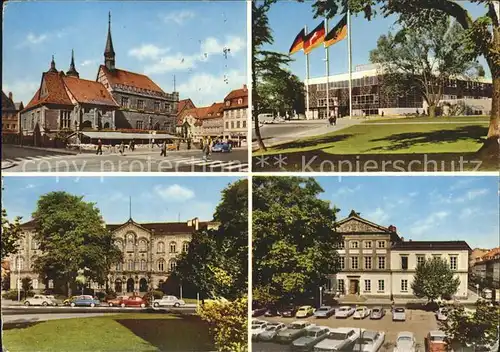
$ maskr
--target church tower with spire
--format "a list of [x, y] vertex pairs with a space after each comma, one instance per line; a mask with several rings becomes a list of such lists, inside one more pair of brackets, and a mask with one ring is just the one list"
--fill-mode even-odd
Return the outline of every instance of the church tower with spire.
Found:
[[70, 67], [66, 74], [68, 76], [76, 77], [79, 78], [79, 74], [76, 69], [75, 67], [74, 58], [74, 51], [72, 48], [72, 54], [71, 58]]
[[108, 70], [113, 71], [115, 68], [115, 54], [113, 46], [112, 38], [111, 33], [111, 14], [109, 11], [108, 18], [108, 31], [106, 44], [104, 53], [105, 65]]
[[49, 72], [57, 73], [58, 72], [56, 68], [55, 60], [54, 59], [54, 55], [52, 55], [52, 58], [50, 68], [48, 71]]

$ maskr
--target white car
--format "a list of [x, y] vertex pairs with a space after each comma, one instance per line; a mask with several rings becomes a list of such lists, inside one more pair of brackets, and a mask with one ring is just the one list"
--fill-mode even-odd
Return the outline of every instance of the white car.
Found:
[[281, 323], [273, 322], [275, 323], [269, 323], [266, 328], [264, 332], [263, 332], [258, 335], [258, 339], [262, 341], [270, 341], [274, 339], [274, 338], [278, 333], [280, 331], [286, 328], [285, 324]]
[[351, 342], [355, 340], [360, 336], [360, 332], [364, 330], [357, 328], [330, 328], [330, 332], [324, 340], [318, 343], [314, 347], [314, 352], [333, 351], [338, 347], [343, 344], [347, 342]]
[[376, 352], [380, 349], [384, 342], [385, 338], [385, 333], [383, 332], [371, 331], [365, 330], [358, 339], [349, 344], [348, 351]]
[[395, 307], [392, 313], [392, 320], [395, 321], [405, 321], [406, 319], [406, 317], [405, 308], [399, 307]]
[[366, 317], [370, 316], [372, 310], [364, 306], [363, 306], [361, 307], [356, 308], [354, 315], [353, 313], [353, 318], [356, 319], [363, 319]]
[[258, 323], [252, 323], [251, 329], [252, 339], [257, 339], [259, 335], [265, 331], [268, 325], [268, 322], [260, 322]]
[[166, 307], [170, 306], [174, 307], [178, 307], [182, 306], [186, 304], [184, 300], [179, 299], [175, 296], [166, 295], [168, 296], [164, 296], [160, 299], [153, 300], [153, 307], [159, 307], [166, 306]]
[[51, 306], [57, 306], [57, 302], [53, 299], [53, 296], [38, 295], [34, 295], [33, 297], [28, 298], [24, 301], [24, 305], [28, 306], [32, 305]]
[[264, 124], [273, 123], [274, 119], [274, 114], [270, 113], [262, 113], [264, 114], [259, 114], [258, 117], [259, 122]]
[[436, 313], [436, 319], [439, 321], [446, 321], [448, 317], [448, 309], [444, 307], [440, 307]]
[[411, 332], [405, 331], [399, 333], [396, 340], [396, 345], [393, 350], [393, 352], [416, 352], [416, 341], [413, 333]]
[[355, 313], [355, 308], [348, 306], [341, 306], [336, 310], [335, 315], [336, 318], [347, 318], [351, 316]]

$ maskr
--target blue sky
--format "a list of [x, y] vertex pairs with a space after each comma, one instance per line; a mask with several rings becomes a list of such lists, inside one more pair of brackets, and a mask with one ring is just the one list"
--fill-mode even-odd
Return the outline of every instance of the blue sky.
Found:
[[424, 177], [406, 176], [393, 177], [389, 176], [381, 177], [318, 177], [317, 179], [325, 191], [321, 197], [341, 209], [338, 219], [346, 218], [352, 209], [361, 213], [361, 217], [384, 226], [395, 225], [400, 236], [406, 239], [419, 240], [466, 240], [471, 248], [480, 247], [492, 248], [500, 246], [498, 182], [498, 177], [467, 177], [463, 176], [457, 177], [429, 176]]
[[[313, 18], [312, 0], [301, 3], [294, 1], [282, 1], [272, 5], [268, 15], [274, 38], [274, 44], [267, 47], [273, 50], [287, 54], [290, 47], [295, 37], [306, 24], [309, 32], [315, 28], [322, 20]], [[385, 18], [378, 16], [368, 22], [362, 14], [351, 17], [352, 53], [352, 65], [353, 71], [357, 65], [369, 64], [369, 51], [375, 49], [377, 40], [380, 36], [389, 32], [397, 19], [396, 15]], [[343, 40], [329, 48], [330, 74], [347, 73], [348, 69], [347, 40]], [[310, 78], [325, 76], [325, 51], [323, 46], [317, 48], [309, 55], [310, 63]], [[306, 71], [305, 56], [302, 51], [291, 56], [295, 61], [290, 64], [290, 70], [304, 80]], [[465, 4], [474, 18], [485, 14], [484, 6]], [[342, 16], [337, 16], [329, 21], [329, 29], [339, 22]], [[481, 62], [489, 77], [490, 75], [485, 60], [481, 58]]]
[[[166, 92], [173, 91], [173, 76], [176, 75], [176, 86], [181, 98], [191, 98], [196, 105], [209, 105], [215, 101], [220, 101], [232, 89], [239, 88], [247, 82], [246, 2], [241, 1], [225, 2], [175, 1], [154, 2], [138, 1], [89, 2], [66, 1], [44, 2], [10, 2], [4, 6], [3, 41], [3, 91], [13, 91], [15, 101], [22, 100], [26, 105], [39, 87], [42, 72], [47, 71], [50, 66], [51, 55], [55, 55], [56, 69], [68, 71], [72, 49], [75, 50], [76, 65], [81, 78], [95, 80], [98, 66], [102, 63], [108, 24], [108, 11], [112, 12], [112, 31], [117, 68], [147, 74]], [[224, 47], [230, 48], [230, 53], [225, 59], [223, 51]]]
[[6, 209], [11, 220], [17, 216], [23, 216], [23, 221], [28, 221], [36, 207], [36, 203], [41, 195], [54, 191], [65, 191], [72, 194], [84, 196], [85, 201], [95, 202], [106, 222], [111, 223], [123, 223], [129, 219], [129, 200], [132, 196], [132, 216], [135, 221], [140, 222], [178, 221], [179, 215], [182, 222], [197, 217], [201, 220], [211, 220], [216, 207], [221, 199], [221, 191], [239, 178], [233, 177], [103, 177], [56, 177], [52, 176], [20, 177], [3, 177], [2, 208]]

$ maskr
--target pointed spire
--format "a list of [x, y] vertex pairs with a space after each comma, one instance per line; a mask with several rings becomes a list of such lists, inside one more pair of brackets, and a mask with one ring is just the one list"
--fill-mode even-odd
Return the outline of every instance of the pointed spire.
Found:
[[56, 68], [54, 57], [54, 55], [52, 55], [52, 58], [49, 71], [47, 72], [53, 72], [57, 73], [58, 72]]
[[72, 48], [72, 51], [70, 67], [66, 74], [69, 76], [74, 76], [78, 78], [79, 78], [79, 74], [77, 71], [75, 67], [74, 58], [74, 51]]
[[105, 61], [105, 65], [109, 70], [113, 70], [115, 67], [115, 54], [112, 41], [111, 30], [111, 14], [109, 11], [108, 18], [108, 31], [106, 44], [104, 54]]

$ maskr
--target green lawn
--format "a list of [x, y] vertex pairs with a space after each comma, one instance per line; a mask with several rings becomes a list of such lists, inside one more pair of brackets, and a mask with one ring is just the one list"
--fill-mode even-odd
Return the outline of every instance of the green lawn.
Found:
[[270, 148], [264, 153], [256, 151], [255, 155], [266, 154], [280, 154], [320, 150], [326, 153], [340, 155], [381, 154], [441, 153], [476, 152], [481, 146], [488, 130], [488, 118], [477, 117], [477, 120], [466, 123], [454, 124], [445, 123], [441, 124], [416, 124], [411, 122], [415, 119], [393, 119], [401, 122], [407, 120], [407, 124], [383, 124], [377, 125], [372, 122], [367, 122], [337, 131], [317, 136], [301, 139], [288, 143]]
[[490, 116], [479, 115], [481, 116], [463, 116], [443, 117], [439, 117], [431, 118], [426, 116], [418, 117], [415, 116], [411, 117], [401, 117], [397, 118], [395, 117], [379, 118], [369, 119], [364, 123], [396, 123], [409, 122], [407, 123], [416, 122], [455, 122], [460, 123], [469, 122], [489, 122]]
[[53, 320], [40, 323], [24, 328], [4, 330], [3, 343], [9, 352], [40, 351], [48, 351], [52, 352], [63, 351], [168, 351], [208, 351], [215, 350], [208, 334], [208, 329], [205, 323], [195, 316], [187, 316], [183, 317], [163, 314], [154, 314], [128, 313], [96, 317]]

